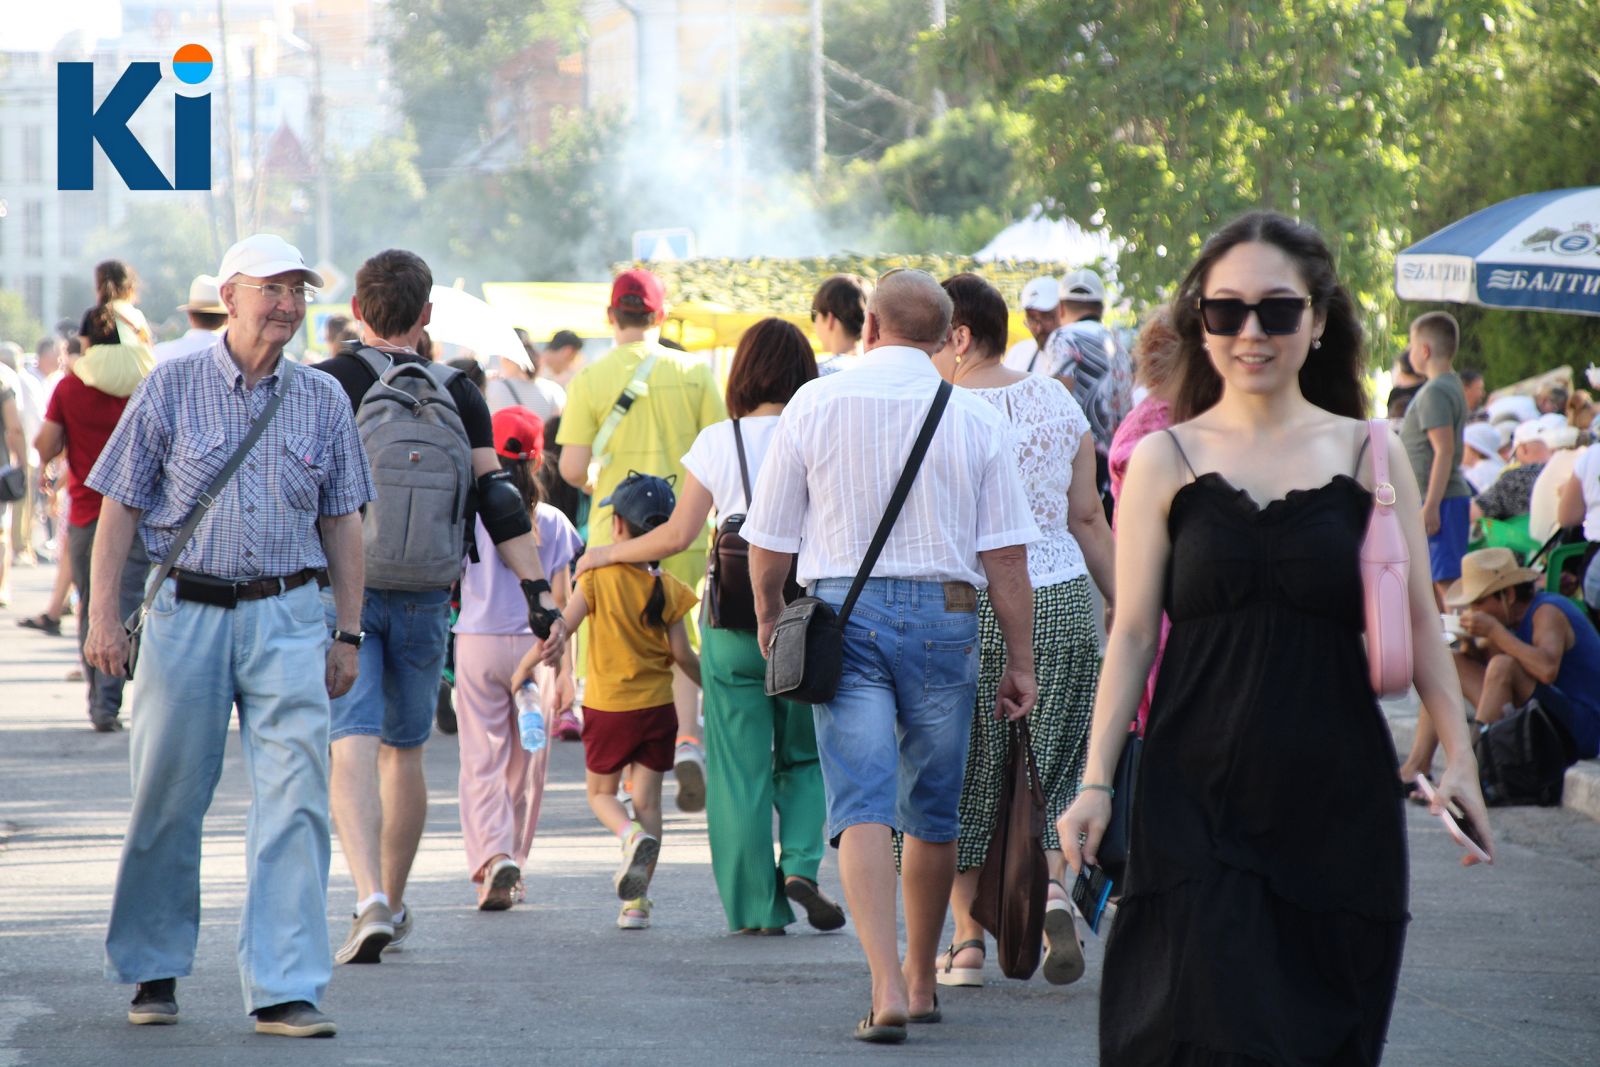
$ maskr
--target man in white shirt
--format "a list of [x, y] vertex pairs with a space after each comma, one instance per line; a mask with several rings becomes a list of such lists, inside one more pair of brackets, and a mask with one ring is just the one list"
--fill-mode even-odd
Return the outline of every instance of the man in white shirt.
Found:
[[1022, 290], [1021, 299], [1026, 327], [1032, 336], [1012, 346], [1001, 359], [1007, 368], [1027, 373], [1042, 368], [1040, 354], [1047, 339], [1061, 324], [1060, 286], [1054, 277], [1044, 276], [1029, 281]]
[[[960, 388], [951, 397], [906, 502], [844, 632], [842, 678], [835, 700], [814, 708], [828, 810], [828, 836], [840, 850], [841, 880], [872, 975], [872, 1011], [855, 1032], [859, 1040], [903, 1041], [907, 1021], [936, 1022], [934, 966], [956, 864], [957, 812], [976, 688], [979, 650], [975, 590], [987, 583], [1007, 649], [1007, 666], [994, 711], [1015, 719], [1026, 715], [1036, 699], [1032, 642], [1032, 605], [1025, 546], [1039, 536], [997, 411]], [[743, 535], [749, 543], [761, 648], [768, 650], [792, 556], [799, 552], [798, 579], [837, 610], [864, 556], [941, 380], [929, 359], [949, 334], [951, 302], [936, 281], [925, 272], [900, 270], [883, 276], [873, 294], [866, 317], [866, 354], [850, 373], [827, 376], [802, 387], [786, 407], [761, 470]], [[907, 948], [903, 967], [897, 951], [896, 880], [891, 834], [904, 831], [903, 884]]]
[[208, 350], [212, 347], [226, 326], [227, 310], [220, 297], [218, 280], [213, 276], [202, 274], [192, 279], [187, 302], [177, 308], [187, 313], [189, 328], [184, 335], [174, 340], [160, 343], [153, 347], [154, 358], [159, 362]]

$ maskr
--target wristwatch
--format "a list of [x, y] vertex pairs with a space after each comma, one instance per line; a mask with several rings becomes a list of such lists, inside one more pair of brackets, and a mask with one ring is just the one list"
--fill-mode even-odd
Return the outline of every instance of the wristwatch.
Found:
[[335, 628], [330, 635], [334, 641], [360, 648], [364, 638], [364, 632], [350, 632]]

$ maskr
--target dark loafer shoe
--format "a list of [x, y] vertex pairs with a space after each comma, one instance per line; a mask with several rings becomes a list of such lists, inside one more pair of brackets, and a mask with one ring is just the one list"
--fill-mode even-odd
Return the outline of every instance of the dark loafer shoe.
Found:
[[333, 1020], [316, 1009], [314, 1005], [304, 1001], [294, 1001], [259, 1009], [255, 1013], [255, 1032], [262, 1034], [301, 1038], [312, 1037], [332, 1037], [337, 1033], [337, 1027]]
[[135, 1025], [164, 1025], [175, 1024], [178, 1020], [178, 1007], [175, 994], [176, 978], [167, 978], [138, 983], [135, 995], [128, 1011], [128, 1021]]

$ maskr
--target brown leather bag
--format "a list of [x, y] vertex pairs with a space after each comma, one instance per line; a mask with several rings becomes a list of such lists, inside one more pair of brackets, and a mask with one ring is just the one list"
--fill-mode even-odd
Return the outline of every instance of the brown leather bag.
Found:
[[1041, 961], [1048, 869], [1042, 843], [1046, 803], [1031, 746], [1031, 736], [1025, 719], [1009, 723], [1008, 789], [1000, 793], [995, 826], [980, 874], [972, 913], [975, 920], [995, 937], [998, 960], [1004, 975], [1025, 980], [1033, 975]]
[[[755, 632], [757, 625], [748, 555], [750, 545], [740, 534], [747, 515], [741, 512], [722, 517], [714, 536], [709, 554], [705, 599], [712, 627]], [[751, 506], [753, 494], [745, 450], [738, 418], [731, 421], [738, 458], [746, 510]], [[797, 558], [792, 562], [785, 588], [785, 603], [796, 599], [803, 594], [795, 579]]]

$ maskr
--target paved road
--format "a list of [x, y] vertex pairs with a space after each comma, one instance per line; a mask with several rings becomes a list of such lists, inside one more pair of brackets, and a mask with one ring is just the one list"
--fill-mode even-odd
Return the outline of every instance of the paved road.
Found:
[[[458, 840], [455, 739], [441, 736], [429, 745], [430, 817], [409, 902], [420, 916], [412, 945], [375, 967], [337, 968], [326, 1005], [343, 1029], [332, 1042], [255, 1037], [241, 1006], [233, 950], [242, 887], [242, 835], [248, 797], [235, 743], [206, 828], [203, 921], [195, 976], [179, 984], [184, 1021], [177, 1027], [132, 1028], [123, 1020], [127, 991], [100, 979], [102, 936], [129, 797], [126, 734], [96, 735], [87, 728], [79, 686], [62, 681], [75, 659], [73, 642], [16, 630], [12, 620], [42, 607], [48, 573], [42, 568], [16, 572], [16, 606], [0, 613], [0, 1064], [93, 1065], [579, 1063], [821, 1063], [910, 1054], [945, 1062], [1094, 1064], [1099, 952], [1092, 946], [1090, 976], [1066, 989], [1005, 980], [992, 968], [985, 989], [946, 991], [944, 1024], [918, 1029], [902, 1053], [857, 1046], [846, 1034], [867, 1003], [866, 971], [850, 931], [823, 936], [797, 926], [785, 939], [727, 936], [711, 883], [703, 818], [672, 815], [656, 887], [657, 925], [643, 934], [618, 932], [609, 879], [616, 851], [586, 812], [581, 790], [581, 752], [575, 744], [557, 745], [543, 821], [528, 875], [530, 904], [500, 915], [476, 912]], [[1387, 1062], [1408, 1067], [1517, 1067], [1600, 1064], [1600, 825], [1558, 809], [1501, 816], [1502, 863], [1494, 870], [1456, 868], [1446, 838], [1418, 811], [1411, 814], [1414, 916]], [[335, 847], [331, 925], [342, 935], [354, 891]], [[822, 880], [836, 891], [837, 873], [830, 856]]]

